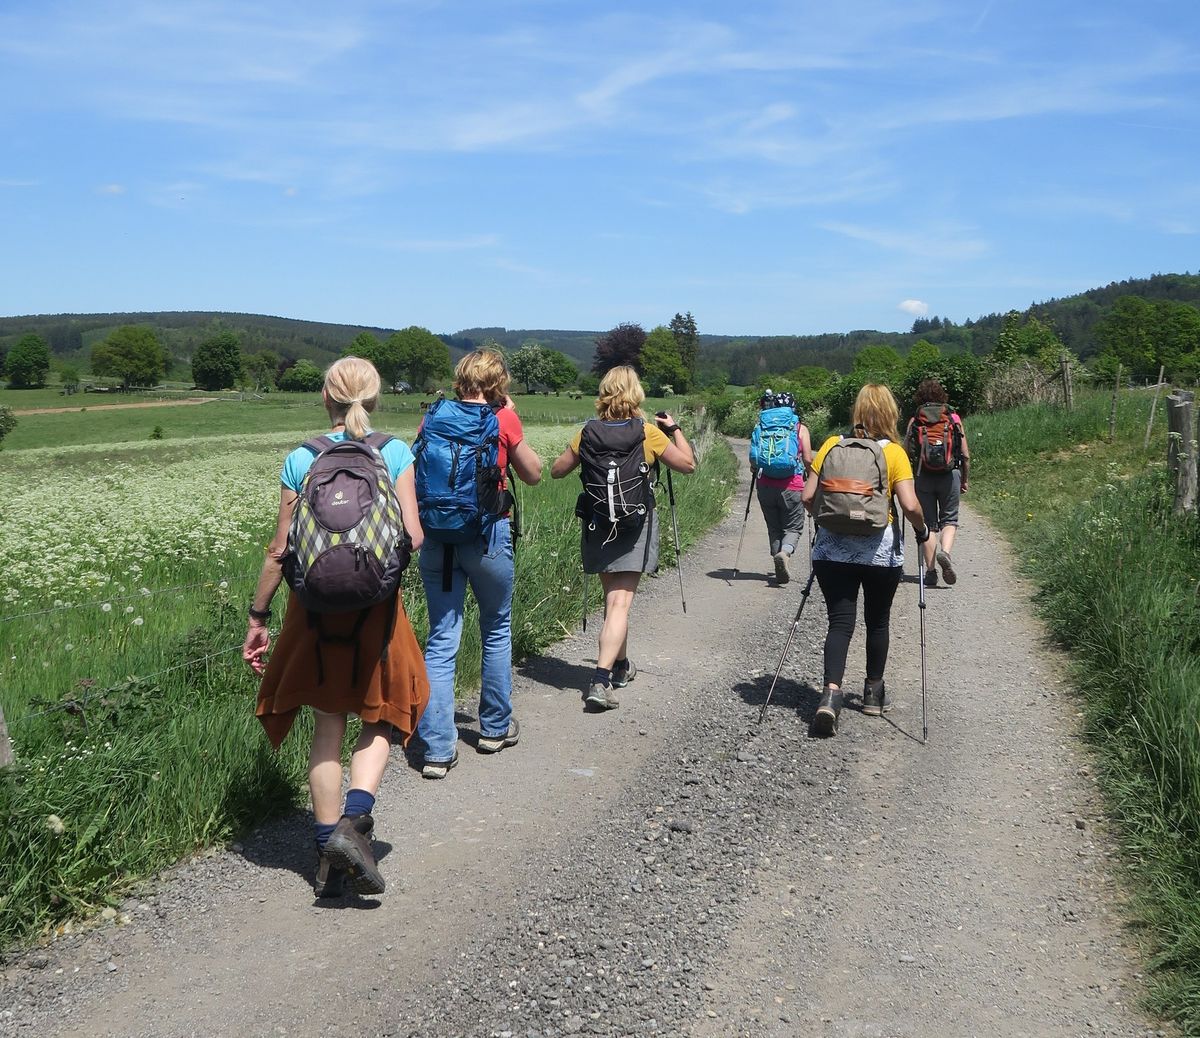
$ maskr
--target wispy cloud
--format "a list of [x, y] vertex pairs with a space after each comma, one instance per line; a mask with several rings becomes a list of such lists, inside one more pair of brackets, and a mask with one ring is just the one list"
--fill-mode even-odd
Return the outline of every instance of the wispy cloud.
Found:
[[126, 190], [123, 184], [115, 183], [108, 183], [98, 186], [96, 190], [98, 194], [110, 196], [116, 196], [123, 195]]
[[962, 235], [954, 231], [940, 230], [904, 231], [868, 227], [838, 222], [823, 222], [819, 226], [825, 230], [884, 249], [926, 259], [949, 260], [962, 260], [975, 258], [987, 252], [987, 243], [981, 239]]

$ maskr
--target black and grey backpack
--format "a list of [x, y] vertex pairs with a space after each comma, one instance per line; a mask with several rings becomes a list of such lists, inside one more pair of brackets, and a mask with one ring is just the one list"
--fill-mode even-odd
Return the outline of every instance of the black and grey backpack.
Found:
[[583, 489], [577, 501], [576, 515], [584, 521], [589, 530], [603, 530], [606, 538], [641, 527], [655, 506], [651, 466], [646, 462], [644, 446], [645, 434], [643, 419], [635, 418], [624, 423], [609, 424], [594, 418], [584, 425], [580, 441], [580, 473]]

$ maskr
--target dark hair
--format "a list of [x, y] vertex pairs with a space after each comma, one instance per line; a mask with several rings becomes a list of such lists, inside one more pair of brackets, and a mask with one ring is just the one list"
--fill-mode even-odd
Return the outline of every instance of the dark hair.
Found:
[[944, 404], [948, 403], [948, 394], [939, 381], [933, 378], [928, 378], [921, 381], [914, 394], [914, 403], [919, 406], [928, 403], [939, 403]]

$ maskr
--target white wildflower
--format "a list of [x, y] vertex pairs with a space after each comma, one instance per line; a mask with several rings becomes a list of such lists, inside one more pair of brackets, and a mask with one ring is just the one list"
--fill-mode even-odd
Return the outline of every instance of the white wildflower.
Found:
[[46, 828], [53, 834], [57, 836], [62, 835], [65, 830], [64, 822], [55, 814], [46, 816], [45, 823]]

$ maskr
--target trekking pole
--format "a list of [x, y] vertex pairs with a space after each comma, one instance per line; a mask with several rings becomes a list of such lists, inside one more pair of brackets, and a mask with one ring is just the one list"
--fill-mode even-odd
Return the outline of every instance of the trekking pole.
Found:
[[922, 744], [927, 743], [928, 733], [927, 710], [926, 632], [925, 627], [926, 609], [925, 582], [924, 578], [926, 570], [924, 557], [923, 544], [918, 544], [918, 578], [919, 600], [920, 644], [921, 684], [922, 700]]
[[738, 573], [738, 565], [743, 542], [756, 484], [757, 480], [757, 470], [752, 475], [749, 494], [747, 500], [745, 512], [735, 560], [735, 565], [733, 571], [735, 578]]
[[584, 569], [583, 576], [583, 614], [582, 627], [583, 633], [587, 633], [588, 603], [588, 573]]
[[810, 574], [802, 593], [801, 601], [791, 627], [770, 687], [759, 714], [758, 725], [762, 723], [769, 703], [783, 666], [795, 638], [804, 608], [809, 597], [815, 576], [815, 567], [812, 567], [810, 561]]
[[683, 613], [686, 614], [686, 603], [680, 557], [680, 540], [675, 498], [673, 488], [671, 469], [667, 469], [667, 486], [673, 527], [676, 556], [675, 561], [679, 579], [682, 608]]

